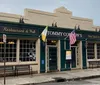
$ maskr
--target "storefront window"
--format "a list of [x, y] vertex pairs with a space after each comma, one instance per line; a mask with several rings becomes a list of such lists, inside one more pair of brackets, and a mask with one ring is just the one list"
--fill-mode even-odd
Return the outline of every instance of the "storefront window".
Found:
[[100, 43], [98, 43], [97, 46], [97, 59], [100, 59]]
[[[8, 39], [6, 45], [6, 49], [5, 58], [6, 62], [16, 62], [16, 40], [14, 39]], [[3, 62], [4, 58], [4, 42], [3, 44], [2, 39], [0, 39], [0, 62]]]
[[94, 59], [95, 57], [94, 44], [95, 43], [89, 42], [91, 43], [87, 43], [87, 55], [88, 59]]
[[20, 40], [20, 61], [35, 61], [36, 59], [36, 41], [32, 40]]

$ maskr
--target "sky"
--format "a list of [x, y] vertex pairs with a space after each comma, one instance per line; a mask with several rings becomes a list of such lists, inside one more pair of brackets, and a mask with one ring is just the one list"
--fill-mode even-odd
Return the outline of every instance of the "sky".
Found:
[[19, 14], [24, 15], [24, 9], [27, 8], [39, 10], [43, 11], [52, 12], [54, 11], [54, 9], [58, 8], [62, 6], [63, 6], [69, 10], [72, 11], [74, 17], [75, 16], [80, 17], [93, 19], [93, 21], [94, 25], [99, 26], [100, 26], [100, 8], [99, 10], [100, 6], [100, 0], [0, 0], [0, 12], [10, 13], [15, 14]]

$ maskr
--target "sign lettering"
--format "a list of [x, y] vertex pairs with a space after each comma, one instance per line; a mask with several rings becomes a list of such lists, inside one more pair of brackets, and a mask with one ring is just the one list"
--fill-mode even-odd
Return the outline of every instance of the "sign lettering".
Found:
[[[48, 31], [48, 36], [53, 36], [64, 37], [68, 37], [70, 33], [62, 32], [52, 31]], [[78, 37], [82, 37], [82, 34], [78, 34], [76, 33], [77, 38]]]
[[11, 32], [24, 33], [35, 33], [37, 32], [33, 29], [20, 29], [10, 28], [4, 27], [3, 32]]

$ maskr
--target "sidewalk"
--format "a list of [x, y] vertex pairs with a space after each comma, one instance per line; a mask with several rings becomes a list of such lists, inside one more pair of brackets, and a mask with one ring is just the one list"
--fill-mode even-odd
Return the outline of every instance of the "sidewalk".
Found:
[[[28, 75], [20, 76], [16, 77], [18, 76], [12, 77], [7, 77], [6, 80], [6, 85], [21, 85], [31, 83], [38, 83], [51, 82], [55, 81], [55, 78], [61, 77], [66, 79], [67, 80], [71, 80], [76, 79], [74, 80], [79, 79], [84, 79], [89, 78], [93, 77], [91, 78], [96, 77], [100, 77], [100, 68], [96, 68], [98, 69], [90, 69], [78, 70], [66, 71], [58, 72], [48, 73], [38, 74]], [[3, 78], [0, 78], [0, 85], [4, 85], [3, 82]]]

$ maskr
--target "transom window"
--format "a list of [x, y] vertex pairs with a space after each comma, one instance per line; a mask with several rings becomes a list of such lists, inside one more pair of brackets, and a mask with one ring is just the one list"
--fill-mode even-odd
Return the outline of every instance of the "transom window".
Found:
[[36, 59], [36, 41], [32, 40], [20, 40], [20, 61], [35, 61]]

